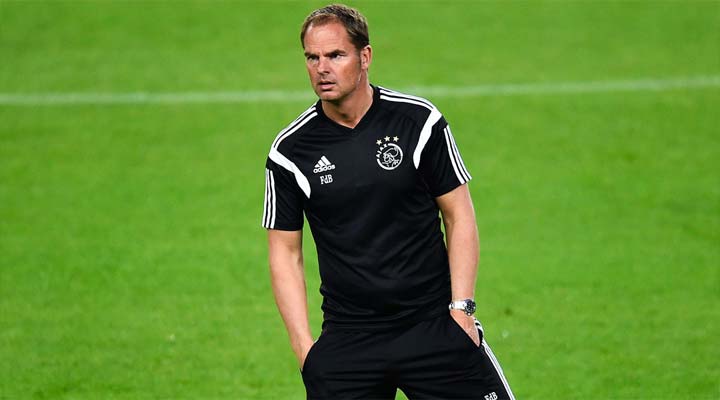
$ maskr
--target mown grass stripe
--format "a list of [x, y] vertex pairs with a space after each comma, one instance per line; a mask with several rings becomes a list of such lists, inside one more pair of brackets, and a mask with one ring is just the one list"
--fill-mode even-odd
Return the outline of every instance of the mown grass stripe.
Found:
[[[0, 105], [25, 106], [79, 105], [86, 104], [93, 105], [136, 104], [249, 103], [281, 103], [307, 101], [312, 101], [314, 97], [310, 90], [300, 91], [286, 91], [278, 90], [256, 91], [245, 91], [152, 93], [148, 92], [118, 93], [114, 92], [100, 93], [89, 92], [19, 93], [0, 93]], [[720, 74], [710, 76], [682, 77], [675, 78], [599, 81], [502, 84], [490, 84], [458, 87], [450, 86], [424, 86], [410, 87], [403, 90], [425, 97], [440, 98], [525, 95], [576, 94], [607, 92], [656, 91], [687, 89], [720, 88]]]

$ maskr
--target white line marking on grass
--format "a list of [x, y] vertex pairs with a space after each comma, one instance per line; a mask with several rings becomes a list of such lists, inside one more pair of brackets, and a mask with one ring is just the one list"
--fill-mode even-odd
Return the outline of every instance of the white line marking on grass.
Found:
[[550, 94], [576, 94], [606, 92], [661, 91], [680, 89], [709, 88], [720, 87], [720, 76], [703, 76], [699, 77], [691, 77], [664, 79], [651, 79], [603, 81], [569, 82], [517, 84], [495, 84], [459, 87], [449, 87], [439, 86], [414, 88], [416, 92], [426, 96], [449, 97], [466, 97]]
[[0, 105], [20, 105], [24, 106], [47, 105], [74, 105], [81, 104], [94, 105], [133, 104], [181, 104], [196, 103], [200, 104], [213, 103], [244, 103], [310, 101], [314, 98], [308, 91], [234, 91], [232, 92], [193, 92], [159, 93], [142, 92], [126, 93], [115, 93], [111, 92], [105, 93], [80, 92], [64, 93], [40, 93], [20, 94], [0, 93]]
[[[285, 91], [277, 90], [255, 91], [189, 92], [163, 93], [140, 92], [128, 93], [104, 93], [82, 92], [54, 93], [0, 93], [0, 105], [25, 106], [42, 106], [65, 105], [179, 104], [238, 103], [284, 103], [306, 101], [311, 101], [315, 98], [309, 89], [305, 91]], [[619, 92], [658, 91], [685, 89], [712, 88], [720, 88], [720, 75], [712, 76], [682, 77], [678, 78], [601, 81], [499, 84], [465, 86], [420, 86], [401, 89], [424, 97], [441, 98], [484, 97], [497, 96], [571, 94]]]

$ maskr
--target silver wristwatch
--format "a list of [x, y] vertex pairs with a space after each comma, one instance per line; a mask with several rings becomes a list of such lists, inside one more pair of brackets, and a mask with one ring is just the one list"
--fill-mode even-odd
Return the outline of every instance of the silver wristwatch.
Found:
[[464, 299], [460, 300], [454, 301], [449, 304], [449, 310], [461, 310], [465, 312], [469, 316], [474, 314], [476, 310], [476, 302], [472, 299]]

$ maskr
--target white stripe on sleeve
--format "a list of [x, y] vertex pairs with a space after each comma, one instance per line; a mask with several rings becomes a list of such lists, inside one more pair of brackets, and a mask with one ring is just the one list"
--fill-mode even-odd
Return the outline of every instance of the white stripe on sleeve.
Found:
[[458, 166], [459, 171], [465, 178], [465, 182], [469, 181], [472, 178], [469, 173], [465, 166], [451, 131], [449, 124], [446, 128], [452, 147], [453, 153], [455, 155]]
[[274, 176], [273, 171], [269, 170], [270, 193], [270, 203], [271, 207], [270, 220], [270, 228], [274, 228], [277, 214], [276, 209], [276, 194]]
[[466, 182], [460, 172], [458, 168], [457, 162], [455, 158], [447, 128], [444, 129], [444, 134], [450, 160], [454, 171], [458, 180], [461, 184]]
[[273, 229], [275, 224], [276, 208], [276, 197], [274, 177], [272, 170], [266, 169], [266, 183], [264, 207], [263, 218], [263, 227], [270, 229]]
[[264, 202], [262, 222], [262, 227], [268, 228], [268, 223], [269, 201], [269, 171], [266, 167], [265, 172], [265, 185]]

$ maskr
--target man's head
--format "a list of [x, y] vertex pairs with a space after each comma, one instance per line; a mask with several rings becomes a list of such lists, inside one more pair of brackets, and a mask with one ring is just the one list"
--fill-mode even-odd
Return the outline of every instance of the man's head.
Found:
[[332, 5], [316, 10], [306, 18], [301, 31], [301, 39], [306, 59], [306, 65], [312, 86], [317, 95], [324, 101], [340, 104], [345, 100], [351, 98], [360, 89], [368, 87], [368, 71], [372, 57], [372, 50], [370, 46], [366, 19], [356, 10], [343, 5]]
[[312, 26], [321, 26], [332, 22], [339, 23], [344, 27], [350, 40], [358, 51], [369, 45], [369, 36], [367, 22], [364, 16], [356, 9], [340, 4], [333, 4], [313, 11], [305, 20], [302, 26], [300, 36], [301, 43], [304, 49], [306, 45], [304, 41], [307, 30]]

